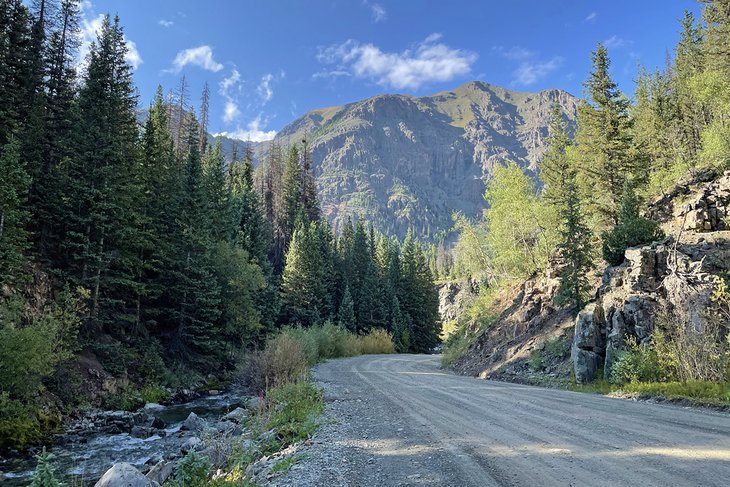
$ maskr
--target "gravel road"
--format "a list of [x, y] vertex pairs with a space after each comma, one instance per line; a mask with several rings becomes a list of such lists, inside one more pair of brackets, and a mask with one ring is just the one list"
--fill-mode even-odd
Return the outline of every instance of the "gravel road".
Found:
[[568, 486], [727, 486], [730, 481], [730, 415], [724, 413], [603, 397], [595, 395], [488, 381], [459, 376], [439, 369], [439, 357], [418, 355], [379, 355], [329, 361], [315, 368], [314, 377], [325, 391], [326, 403], [325, 423], [313, 438], [312, 444], [301, 449], [301, 459], [286, 475], [271, 482], [275, 486]]

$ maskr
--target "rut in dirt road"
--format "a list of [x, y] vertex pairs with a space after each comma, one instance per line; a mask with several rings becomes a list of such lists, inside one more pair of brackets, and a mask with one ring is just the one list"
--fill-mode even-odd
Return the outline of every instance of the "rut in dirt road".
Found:
[[457, 376], [438, 368], [438, 356], [391, 355], [361, 357], [330, 361], [315, 368], [315, 378], [326, 391], [328, 421], [321, 429], [303, 461], [274, 485], [363, 486], [493, 486], [682, 485], [727, 486], [730, 478], [730, 415], [725, 413], [609, 398], [595, 395], [480, 380]]

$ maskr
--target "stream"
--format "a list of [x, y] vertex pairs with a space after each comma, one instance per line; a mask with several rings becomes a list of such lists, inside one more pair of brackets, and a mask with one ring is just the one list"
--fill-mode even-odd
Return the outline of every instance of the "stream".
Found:
[[[205, 396], [186, 403], [168, 406], [162, 406], [158, 409], [148, 410], [149, 415], [162, 419], [165, 423], [164, 433], [156, 434], [147, 438], [135, 438], [128, 433], [110, 434], [92, 434], [79, 441], [46, 447], [54, 456], [52, 461], [57, 477], [68, 485], [81, 486], [93, 485], [107, 469], [119, 462], [126, 462], [139, 467], [151, 464], [164, 457], [180, 452], [181, 445], [195, 433], [181, 430], [182, 423], [192, 411], [202, 419], [216, 419], [239, 406], [243, 406], [247, 398], [241, 391], [232, 391], [220, 394]], [[33, 454], [26, 454], [7, 458], [0, 457], [0, 484], [7, 487], [28, 486], [37, 462]]]

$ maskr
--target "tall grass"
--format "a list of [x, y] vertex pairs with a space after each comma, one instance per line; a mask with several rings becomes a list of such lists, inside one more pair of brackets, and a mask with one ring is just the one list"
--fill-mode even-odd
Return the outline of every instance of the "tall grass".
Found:
[[396, 352], [391, 335], [385, 330], [375, 329], [364, 335], [357, 335], [339, 326], [328, 322], [323, 325], [309, 328], [289, 327], [283, 329], [267, 341], [265, 348], [261, 351], [249, 353], [244, 358], [242, 365], [242, 381], [257, 392], [263, 392], [270, 388], [282, 386], [286, 384], [299, 382], [306, 378], [309, 367], [327, 359], [356, 356], [366, 354], [388, 354]]

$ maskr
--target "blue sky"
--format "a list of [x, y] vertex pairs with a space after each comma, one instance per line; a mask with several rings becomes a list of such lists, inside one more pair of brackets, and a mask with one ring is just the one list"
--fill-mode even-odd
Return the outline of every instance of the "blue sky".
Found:
[[438, 0], [270, 0], [266, 1], [180, 0], [86, 0], [83, 7], [85, 36], [88, 41], [99, 24], [101, 13], [119, 14], [129, 45], [141, 104], [148, 105], [159, 83], [167, 90], [178, 85], [183, 74], [190, 83], [192, 100], [197, 104], [204, 81], [211, 85], [210, 131], [264, 141], [288, 123], [312, 109], [341, 104], [383, 93], [431, 94], [476, 79], [517, 90], [532, 91], [558, 87], [579, 96], [590, 67], [590, 52], [600, 40], [606, 44], [613, 62], [613, 75], [623, 90], [631, 94], [639, 62], [651, 68], [664, 65], [666, 51], [674, 48], [679, 32], [678, 20], [685, 9], [699, 10], [693, 0]]

